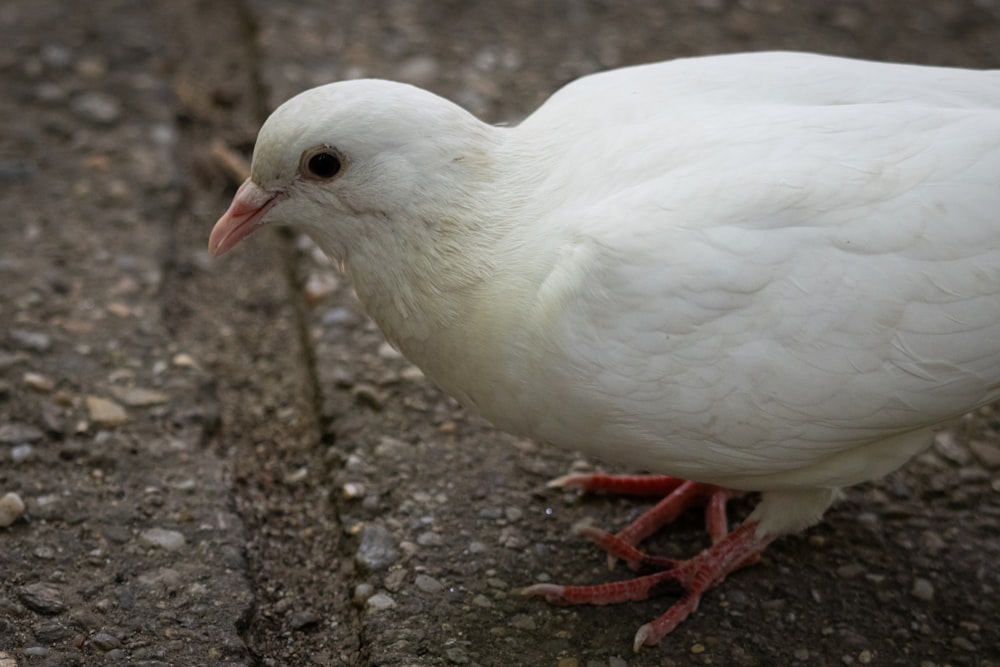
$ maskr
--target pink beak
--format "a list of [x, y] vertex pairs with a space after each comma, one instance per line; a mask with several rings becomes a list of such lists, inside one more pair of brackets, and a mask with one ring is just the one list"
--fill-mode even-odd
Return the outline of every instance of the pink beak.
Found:
[[227, 210], [216, 223], [210, 234], [208, 248], [211, 255], [220, 256], [251, 234], [259, 227], [264, 216], [278, 200], [278, 195], [261, 188], [248, 178], [237, 191], [232, 202]]

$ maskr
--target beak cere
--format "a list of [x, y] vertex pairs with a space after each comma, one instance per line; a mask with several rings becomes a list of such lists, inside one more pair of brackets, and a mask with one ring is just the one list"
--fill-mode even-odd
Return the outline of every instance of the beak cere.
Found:
[[248, 178], [238, 189], [230, 206], [217, 222], [211, 232], [208, 249], [213, 256], [220, 256], [251, 234], [261, 225], [261, 220], [278, 200], [277, 193], [266, 191]]

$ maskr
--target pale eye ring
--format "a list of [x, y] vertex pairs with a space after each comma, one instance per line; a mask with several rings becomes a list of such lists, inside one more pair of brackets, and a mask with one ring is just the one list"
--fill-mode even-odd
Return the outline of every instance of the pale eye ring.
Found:
[[340, 152], [331, 146], [317, 146], [304, 152], [300, 161], [300, 172], [304, 177], [314, 180], [328, 181], [336, 178], [344, 171], [345, 161]]

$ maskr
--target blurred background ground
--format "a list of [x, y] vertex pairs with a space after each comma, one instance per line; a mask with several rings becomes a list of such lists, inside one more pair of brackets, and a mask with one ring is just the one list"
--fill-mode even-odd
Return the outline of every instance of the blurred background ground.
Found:
[[[381, 1], [13, 0], [0, 5], [0, 368], [0, 494], [16, 492], [27, 508], [0, 534], [0, 665], [510, 665], [576, 667], [667, 665], [1000, 665], [1000, 537], [1000, 416], [991, 408], [966, 417], [941, 434], [934, 448], [885, 480], [849, 489], [821, 525], [772, 545], [762, 562], [706, 595], [699, 611], [657, 647], [631, 654], [631, 635], [668, 604], [668, 599], [610, 608], [554, 608], [516, 592], [537, 580], [585, 583], [622, 577], [569, 528], [586, 516], [607, 529], [623, 525], [639, 510], [635, 503], [546, 491], [546, 479], [596, 463], [497, 433], [427, 385], [383, 340], [355, 303], [349, 287], [303, 239], [269, 230], [221, 261], [208, 260], [206, 234], [235, 189], [231, 157], [248, 155], [259, 123], [275, 105], [304, 88], [346, 77], [375, 76], [411, 81], [452, 99], [491, 122], [516, 122], [561, 84], [592, 71], [686, 55], [780, 48], [941, 65], [999, 68], [1000, 4], [995, 0], [896, 2], [765, 0], [478, 2]], [[699, 516], [650, 542], [653, 552], [684, 556], [705, 546]]]

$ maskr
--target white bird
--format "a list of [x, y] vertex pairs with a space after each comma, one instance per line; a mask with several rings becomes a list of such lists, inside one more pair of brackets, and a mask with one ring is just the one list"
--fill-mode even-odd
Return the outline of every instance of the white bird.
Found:
[[[379, 80], [344, 81], [306, 91], [281, 105], [261, 127], [250, 175], [210, 235], [209, 250], [219, 256], [265, 223], [291, 223], [305, 232], [350, 274], [359, 298], [390, 341], [442, 388], [507, 431], [665, 475], [649, 482], [666, 500], [616, 536], [592, 529], [583, 530], [611, 555], [660, 572], [595, 588], [540, 584], [527, 589], [555, 602], [603, 604], [645, 597], [678, 583], [686, 593], [664, 615], [639, 629], [634, 645], [654, 644], [694, 610], [703, 591], [755, 559], [774, 538], [817, 523], [839, 487], [886, 475], [929, 444], [934, 426], [1000, 397], [1000, 72], [885, 64], [795, 53], [758, 53], [684, 59], [593, 74], [567, 85], [516, 127], [490, 127], [449, 101], [409, 85]], [[678, 564], [645, 554], [634, 545], [688, 505], [705, 503], [713, 546]], [[728, 533], [724, 502], [735, 491], [761, 491], [761, 501], [740, 528]], [[559, 479], [558, 484], [637, 492], [646, 489], [638, 479], [588, 476]]]

